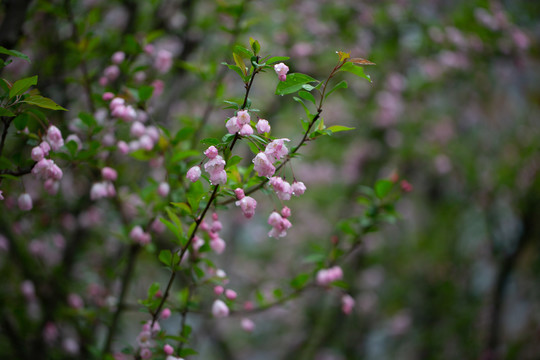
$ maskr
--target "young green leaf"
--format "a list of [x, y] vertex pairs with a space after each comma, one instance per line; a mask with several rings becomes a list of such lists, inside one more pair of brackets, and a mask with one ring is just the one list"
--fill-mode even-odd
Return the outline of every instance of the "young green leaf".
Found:
[[28, 56], [16, 50], [9, 50], [2, 46], [0, 46], [0, 53], [15, 57], [20, 58], [27, 61], [27, 62], [31, 63], [31, 62]]
[[43, 97], [39, 95], [34, 95], [27, 97], [23, 102], [43, 108], [55, 110], [62, 110], [66, 111], [68, 110], [64, 108], [55, 103], [54, 101], [48, 98]]
[[394, 183], [389, 180], [383, 179], [381, 179], [376, 182], [374, 190], [378, 198], [382, 198], [386, 196], [391, 190], [394, 184]]
[[11, 88], [9, 93], [9, 97], [12, 98], [16, 96], [21, 95], [27, 91], [30, 87], [37, 84], [38, 77], [37, 76], [34, 76], [22, 79], [21, 79], [15, 82]]
[[338, 125], [334, 125], [327, 128], [327, 130], [329, 130], [333, 133], [339, 132], [346, 131], [354, 130], [355, 128]]
[[345, 71], [350, 72], [354, 74], [371, 82], [371, 80], [370, 76], [365, 74], [363, 68], [354, 64], [350, 62], [346, 62], [339, 70], [340, 71]]
[[299, 73], [293, 73], [288, 75], [285, 81], [280, 81], [277, 86], [275, 94], [280, 95], [290, 94], [298, 91], [304, 88], [302, 86], [311, 82], [317, 82], [317, 80], [307, 75]]
[[343, 88], [347, 88], [348, 86], [347, 82], [344, 80], [334, 86], [330, 91], [326, 93], [325, 98], [326, 99], [330, 94], [339, 89]]

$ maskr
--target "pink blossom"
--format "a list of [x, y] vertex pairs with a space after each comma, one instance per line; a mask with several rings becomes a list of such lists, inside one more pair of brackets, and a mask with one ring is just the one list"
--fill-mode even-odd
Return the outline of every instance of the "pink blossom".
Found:
[[42, 141], [39, 146], [42, 149], [44, 156], [48, 156], [51, 149], [50, 145], [47, 142], [43, 141]]
[[233, 290], [231, 289], [227, 289], [225, 292], [225, 297], [230, 300], [235, 300], [237, 297], [237, 293]]
[[32, 281], [30, 280], [26, 280], [21, 283], [21, 284], [20, 288], [21, 292], [27, 301], [31, 301], [35, 299], [35, 287]]
[[192, 249], [193, 247], [194, 252], [198, 252], [200, 248], [204, 245], [205, 241], [203, 239], [196, 235], [193, 240], [192, 245]]
[[285, 218], [284, 218], [278, 213], [274, 211], [270, 215], [267, 223], [273, 227], [268, 234], [268, 236], [276, 238], [282, 237], [286, 236], [286, 231], [293, 225]]
[[39, 146], [37, 146], [33, 148], [31, 152], [31, 159], [37, 162], [43, 159], [44, 157], [44, 153], [41, 147]]
[[271, 177], [269, 183], [270, 183], [279, 199], [286, 201], [286, 200], [290, 200], [292, 192], [292, 189], [290, 184], [282, 179], [281, 177]]
[[146, 44], [144, 47], [144, 52], [149, 55], [152, 55], [153, 54], [155, 49], [154, 46], [155, 45], [150, 44]]
[[239, 125], [245, 125], [250, 123], [250, 116], [247, 110], [241, 110], [237, 112], [237, 120]]
[[245, 193], [244, 193], [243, 189], [239, 188], [236, 188], [234, 191], [236, 196], [238, 200], [240, 200], [245, 197]]
[[227, 175], [225, 170], [221, 170], [221, 171], [210, 173], [210, 180], [212, 184], [212, 185], [225, 184], [227, 181]]
[[68, 296], [68, 300], [67, 300], [70, 307], [74, 309], [80, 309], [84, 307], [84, 302], [80, 295], [74, 293], [70, 293]]
[[71, 134], [66, 138], [65, 142], [68, 143], [71, 141], [75, 142], [77, 145], [77, 151], [79, 151], [81, 150], [83, 146], [81, 141], [79, 137], [75, 134]]
[[125, 104], [125, 100], [122, 98], [117, 97], [113, 99], [112, 100], [109, 105], [111, 112], [114, 112], [115, 109], [121, 106], [124, 106]]
[[247, 124], [243, 125], [239, 133], [240, 135], [244, 136], [248, 136], [253, 135], [254, 132], [253, 129], [250, 124]]
[[118, 150], [121, 154], [126, 155], [129, 151], [129, 145], [124, 141], [120, 140], [119, 142], [118, 140], [117, 146]]
[[226, 304], [222, 301], [218, 299], [219, 300], [215, 300], [212, 306], [212, 313], [214, 317], [219, 318], [223, 318], [228, 316], [229, 314], [229, 309]]
[[56, 126], [52, 125], [47, 129], [46, 139], [47, 141], [50, 145], [53, 150], [56, 151], [61, 147], [64, 145], [64, 141], [62, 137], [62, 135], [60, 131]]
[[289, 67], [283, 63], [279, 63], [279, 64], [274, 65], [274, 69], [277, 74], [280, 81], [285, 81], [286, 79], [286, 74], [288, 73], [289, 69]]
[[168, 319], [171, 315], [171, 310], [168, 308], [164, 308], [166, 309], [163, 309], [161, 313], [160, 318], [166, 320], [164, 319]]
[[244, 196], [238, 201], [235, 202], [236, 206], [240, 206], [243, 213], [245, 217], [249, 219], [253, 217], [257, 205], [257, 201], [251, 197], [249, 196]]
[[238, 132], [242, 127], [242, 125], [238, 122], [238, 118], [236, 116], [229, 118], [229, 119], [226, 123], [226, 127], [227, 129], [230, 134], [234, 134]]
[[339, 266], [333, 266], [332, 268], [326, 269], [322, 269], [318, 271], [316, 276], [317, 284], [321, 286], [327, 286], [334, 281], [340, 280], [343, 276], [343, 272]]
[[400, 184], [401, 189], [405, 192], [411, 192], [413, 189], [413, 185], [411, 184], [406, 180], [402, 180]]
[[156, 57], [154, 62], [154, 66], [161, 74], [168, 72], [171, 68], [173, 64], [173, 57], [172, 53], [166, 50], [162, 49], [161, 50], [160, 49], [156, 55]]
[[53, 179], [47, 179], [44, 183], [44, 188], [47, 192], [48, 194], [52, 195], [56, 195], [59, 189], [59, 182]]
[[193, 166], [193, 167], [189, 169], [186, 175], [186, 176], [190, 181], [194, 182], [198, 180], [199, 179], [201, 175], [201, 171], [200, 166]]
[[268, 121], [263, 119], [259, 119], [256, 126], [257, 131], [259, 134], [268, 133], [271, 131], [271, 128]]
[[142, 348], [140, 351], [140, 355], [142, 359], [147, 360], [145, 359], [150, 359], [152, 357], [152, 353], [150, 349], [148, 348]]
[[203, 153], [210, 159], [215, 159], [218, 155], [218, 151], [216, 147], [215, 146], [211, 146]]
[[224, 240], [218, 237], [217, 238], [211, 239], [210, 242], [210, 247], [218, 254], [222, 254], [224, 251], [226, 247], [226, 244]]
[[224, 290], [223, 286], [219, 285], [215, 286], [213, 290], [215, 295], [219, 296], [219, 295], [223, 294]]
[[4, 191], [0, 190], [0, 200], [4, 200], [3, 192]]
[[94, 183], [91, 188], [90, 192], [90, 196], [91, 200], [97, 200], [103, 198], [109, 197], [113, 197], [116, 195], [116, 191], [113, 184], [111, 182], [107, 181], [103, 181], [103, 182]]
[[116, 180], [118, 175], [116, 170], [110, 167], [103, 167], [101, 171], [102, 177], [106, 180], [110, 181], [114, 181]]
[[157, 143], [160, 137], [160, 133], [158, 129], [154, 126], [150, 126], [146, 127], [146, 135], [147, 135], [156, 143]]
[[165, 354], [170, 355], [172, 355], [174, 351], [174, 348], [168, 344], [165, 344], [163, 349], [165, 353]]
[[133, 240], [141, 245], [145, 245], [151, 242], [151, 235], [143, 231], [142, 227], [137, 225], [131, 230], [130, 235], [131, 239]]
[[166, 228], [165, 224], [164, 224], [157, 218], [152, 222], [151, 226], [151, 230], [155, 232], [156, 233], [160, 234], [164, 232]]
[[113, 81], [117, 79], [120, 74], [120, 70], [118, 66], [116, 65], [111, 65], [104, 69], [103, 74], [106, 79], [110, 81]]
[[286, 206], [284, 206], [281, 211], [281, 214], [283, 218], [287, 218], [291, 216], [291, 212], [290, 208], [289, 208]]
[[268, 177], [272, 176], [275, 172], [275, 168], [265, 153], [261, 152], [253, 159], [254, 167], [254, 169], [260, 177], [261, 176]]
[[146, 131], [146, 127], [141, 123], [137, 121], [135, 121], [132, 125], [130, 129], [130, 132], [131, 136], [136, 137], [141, 137]]
[[213, 232], [216, 233], [222, 230], [223, 227], [221, 222], [216, 220], [217, 221], [213, 221], [213, 222], [210, 229], [212, 233]]
[[165, 182], [161, 182], [158, 187], [157, 191], [159, 195], [163, 197], [167, 197], [170, 191], [170, 186], [169, 184]]
[[279, 160], [284, 156], [288, 154], [288, 149], [285, 145], [284, 143], [285, 141], [289, 142], [290, 140], [286, 138], [281, 138], [283, 139], [277, 139], [268, 144], [265, 150], [265, 153], [270, 161], [273, 163], [278, 160]]
[[292, 190], [292, 194], [296, 196], [299, 196], [305, 193], [306, 187], [303, 182], [299, 182], [295, 181], [291, 186]]
[[44, 329], [43, 330], [43, 337], [46, 343], [51, 344], [57, 339], [59, 334], [57, 326], [52, 322], [48, 321], [45, 325]]
[[148, 151], [152, 150], [155, 144], [154, 143], [154, 142], [148, 135], [144, 134], [139, 139], [139, 143], [141, 147], [142, 148]]
[[353, 308], [355, 304], [355, 301], [350, 295], [346, 294], [344, 295], [343, 295], [341, 299], [342, 305], [342, 310], [344, 314], [349, 315], [352, 311]]
[[22, 193], [18, 198], [18, 206], [20, 210], [24, 211], [28, 211], [32, 209], [33, 208], [33, 204], [31, 196], [27, 193]]
[[250, 319], [247, 318], [243, 318], [241, 321], [241, 326], [243, 330], [247, 332], [251, 332], [253, 331], [255, 327], [255, 323]]
[[[210, 175], [210, 180], [213, 185], [221, 184], [225, 184], [227, 180], [227, 175], [225, 169], [224, 171], [225, 162], [221, 156], [217, 155], [214, 157], [204, 165], [205, 169]], [[206, 150], [205, 154], [210, 151]], [[213, 152], [209, 154], [213, 154]]]
[[157, 79], [152, 82], [152, 86], [154, 87], [153, 97], [159, 97], [163, 92], [165, 84], [164, 83], [162, 80]]
[[113, 63], [118, 64], [122, 63], [125, 59], [125, 53], [121, 51], [117, 51], [112, 55], [111, 60]]

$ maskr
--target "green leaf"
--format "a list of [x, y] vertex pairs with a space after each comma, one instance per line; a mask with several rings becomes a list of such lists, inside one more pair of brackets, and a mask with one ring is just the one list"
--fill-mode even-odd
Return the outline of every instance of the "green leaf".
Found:
[[341, 71], [345, 71], [350, 72], [360, 77], [365, 79], [370, 82], [371, 82], [371, 80], [370, 76], [365, 74], [363, 68], [353, 64], [355, 63], [347, 62], [338, 70]]
[[282, 62], [287, 60], [291, 57], [283, 56], [278, 56], [276, 57], [272, 57], [265, 62], [269, 65], [271, 65], [278, 62]]
[[242, 159], [240, 156], [236, 156], [236, 155], [232, 157], [231, 157], [228, 162], [227, 164], [227, 168], [237, 165]]
[[97, 125], [97, 121], [95, 119], [93, 115], [85, 112], [80, 112], [78, 116], [78, 117], [87, 127], [91, 128]]
[[40, 107], [55, 110], [62, 110], [66, 111], [68, 110], [64, 108], [55, 103], [54, 101], [48, 98], [43, 97], [39, 95], [33, 95], [28, 97], [22, 102], [25, 102], [31, 105], [39, 106]]
[[239, 56], [241, 58], [250, 59], [254, 54], [248, 49], [240, 45], [235, 45], [233, 49], [233, 55], [235, 54]]
[[327, 130], [331, 131], [333, 133], [339, 132], [346, 131], [354, 130], [355, 128], [338, 125], [334, 125], [327, 128]]
[[8, 158], [4, 157], [0, 157], [0, 170], [8, 169], [11, 168], [11, 162]]
[[331, 285], [341, 288], [345, 290], [347, 290], [349, 288], [349, 284], [347, 282], [340, 280], [339, 280], [332, 282]]
[[154, 90], [154, 87], [153, 86], [143, 85], [138, 90], [139, 101], [145, 101], [149, 99], [152, 95]]
[[309, 280], [311, 276], [307, 273], [301, 273], [291, 280], [290, 284], [292, 288], [297, 289], [297, 290], [302, 288]]
[[169, 217], [177, 227], [179, 231], [178, 230], [179, 234], [183, 236], [184, 234], [181, 222], [177, 215], [168, 207], [166, 207], [165, 210], [167, 213]]
[[205, 138], [205, 139], [200, 140], [201, 144], [212, 146], [216, 146], [220, 144], [220, 141], [218, 139], [214, 138]]
[[171, 251], [169, 250], [161, 250], [159, 254], [159, 260], [164, 264], [169, 267], [172, 265], [173, 256]]
[[11, 88], [9, 93], [9, 97], [12, 98], [16, 96], [21, 95], [25, 92], [32, 86], [37, 84], [38, 77], [37, 76], [34, 76], [22, 79], [21, 79], [15, 82]]
[[186, 213], [187, 214], [191, 214], [192, 212], [192, 211], [188, 204], [181, 202], [182, 203], [175, 202], [171, 202], [171, 206], [172, 205], [178, 208], [182, 211]]
[[149, 287], [148, 292], [148, 298], [150, 299], [154, 297], [158, 292], [160, 288], [160, 284], [157, 282], [155, 282]]
[[316, 82], [317, 80], [307, 75], [299, 73], [294, 73], [287, 75], [286, 81], [281, 81], [277, 84], [275, 95], [283, 95], [293, 93], [298, 91], [302, 89], [303, 85], [307, 84], [311, 82]]
[[326, 258], [326, 257], [324, 254], [316, 253], [305, 256], [302, 260], [303, 263], [316, 263], [324, 261]]
[[303, 90], [302, 90], [298, 92], [298, 96], [313, 103], [315, 105], [316, 105], [316, 101], [314, 97], [310, 92]]
[[23, 113], [16, 117], [13, 121], [14, 124], [18, 131], [19, 130], [20, 131], [24, 129], [27, 125], [28, 121], [30, 118], [30, 117], [27, 113]]
[[182, 151], [175, 153], [171, 159], [171, 163], [175, 163], [186, 158], [199, 155], [200, 153], [199, 151], [193, 150], [185, 150], [187, 151]]
[[181, 237], [181, 236], [177, 227], [171, 222], [163, 218], [160, 218], [160, 220], [179, 240]]
[[9, 117], [13, 117], [16, 115], [11, 111], [9, 110], [4, 108], [0, 108], [0, 116]]
[[383, 179], [376, 182], [374, 189], [377, 196], [377, 197], [382, 198], [386, 196], [391, 190], [394, 184], [394, 183], [389, 180]]
[[185, 127], [178, 131], [173, 141], [173, 143], [177, 144], [178, 143], [185, 140], [189, 139], [192, 135], [194, 133], [195, 129], [191, 127]]
[[179, 353], [179, 356], [182, 357], [186, 357], [192, 355], [198, 355], [198, 352], [193, 349], [189, 348], [182, 348]]
[[236, 64], [238, 68], [242, 71], [243, 76], [243, 80], [247, 75], [247, 70], [245, 65], [241, 56], [236, 53], [233, 53], [233, 57]]
[[0, 53], [15, 57], [20, 58], [27, 61], [27, 62], [31, 63], [31, 62], [28, 56], [16, 50], [9, 50], [2, 46], [0, 46]]
[[348, 86], [347, 82], [344, 79], [337, 84], [325, 95], [325, 99], [332, 93], [337, 90], [343, 88], [347, 88]]
[[259, 53], [260, 49], [260, 45], [258, 41], [250, 37], [249, 42], [250, 40], [250, 45], [253, 51], [254, 55], [257, 55]]

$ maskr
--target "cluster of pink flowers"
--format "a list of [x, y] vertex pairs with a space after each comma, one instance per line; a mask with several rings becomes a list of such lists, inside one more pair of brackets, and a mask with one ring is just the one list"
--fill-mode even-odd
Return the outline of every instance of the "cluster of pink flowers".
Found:
[[274, 175], [276, 169], [275, 168], [274, 163], [282, 158], [288, 154], [288, 149], [284, 143], [290, 141], [289, 139], [283, 138], [274, 140], [267, 145], [264, 152], [260, 152], [253, 160], [254, 165], [254, 169], [258, 174], [260, 176], [270, 177]]
[[140, 355], [142, 359], [150, 359], [152, 356], [152, 352], [151, 348], [155, 347], [156, 343], [153, 337], [162, 329], [157, 321], [152, 325], [150, 320], [143, 325], [142, 330], [137, 337], [137, 343], [140, 349]]
[[112, 168], [108, 167], [104, 167], [101, 172], [103, 178], [103, 182], [98, 182], [93, 184], [90, 191], [90, 196], [91, 200], [97, 200], [103, 198], [112, 197], [116, 196], [116, 190], [112, 182], [117, 179], [117, 172]]
[[343, 273], [342, 269], [338, 266], [333, 266], [333, 267], [326, 269], [322, 269], [317, 272], [316, 279], [318, 285], [323, 286], [327, 286], [331, 283], [335, 281], [339, 280], [343, 278]]
[[341, 299], [342, 305], [342, 310], [344, 314], [349, 315], [352, 311], [353, 307], [354, 309], [355, 302], [354, 298], [353, 298], [348, 294], [344, 294]]
[[[219, 236], [219, 232], [221, 231], [223, 227], [220, 221], [217, 213], [212, 213], [212, 223], [210, 224], [204, 221], [201, 223], [200, 228], [203, 231], [207, 232], [210, 238], [209, 244], [213, 251], [218, 254], [222, 254], [226, 248], [226, 244], [224, 240]], [[200, 243], [201, 239], [197, 241], [196, 245], [194, 240], [194, 246], [197, 251], [204, 242]]]
[[268, 224], [272, 226], [272, 228], [268, 234], [269, 237], [277, 238], [286, 236], [288, 230], [292, 225], [290, 221], [287, 218], [291, 215], [291, 211], [288, 207], [284, 207], [281, 212], [281, 214], [275, 211], [271, 213], [268, 219]]
[[238, 189], [235, 189], [235, 194], [238, 200], [238, 201], [235, 202], [236, 206], [240, 206], [241, 209], [245, 217], [249, 219], [254, 215], [257, 204], [256, 200], [249, 196], [245, 196], [244, 190], [240, 188], [236, 188]]
[[131, 122], [137, 119], [137, 112], [133, 106], [127, 105], [125, 99], [119, 97], [115, 97], [111, 100], [111, 96], [115, 96], [111, 93], [106, 93], [102, 96], [104, 100], [110, 100], [109, 108], [113, 117], [120, 119], [126, 122]]
[[50, 150], [58, 151], [64, 144], [61, 132], [56, 126], [52, 125], [48, 129], [43, 141], [37, 146], [32, 149], [31, 154], [32, 159], [37, 162], [31, 172], [37, 177], [45, 181], [44, 186], [45, 190], [52, 195], [57, 193], [59, 186], [59, 181], [63, 176], [63, 172], [55, 163], [52, 159], [45, 158], [49, 155]]

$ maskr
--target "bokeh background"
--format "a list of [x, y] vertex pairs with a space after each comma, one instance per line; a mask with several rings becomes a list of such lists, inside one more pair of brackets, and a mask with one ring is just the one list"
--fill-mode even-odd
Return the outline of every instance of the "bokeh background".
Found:
[[[200, 352], [199, 359], [483, 359], [538, 359], [540, 355], [540, 46], [540, 2], [528, 0], [498, 1], [476, 0], [430, 1], [274, 0], [217, 1], [171, 0], [80, 0], [4, 0], [0, 5], [0, 45], [26, 53], [33, 62], [15, 61], [1, 73], [8, 80], [38, 74], [40, 91], [71, 111], [50, 116], [66, 130], [80, 111], [100, 112], [87, 106], [81, 62], [84, 58], [96, 97], [100, 97], [97, 80], [115, 51], [132, 49], [139, 39], [152, 35], [155, 46], [174, 53], [174, 67], [163, 77], [164, 94], [152, 103], [152, 115], [158, 124], [174, 131], [206, 119], [202, 137], [222, 137], [230, 110], [224, 110], [223, 100], [242, 96], [244, 89], [239, 77], [220, 63], [232, 61], [233, 44], [247, 45], [250, 36], [259, 41], [265, 54], [289, 56], [290, 69], [323, 80], [337, 62], [336, 51], [345, 51], [378, 64], [365, 68], [373, 83], [348, 75], [339, 75], [350, 84], [330, 98], [323, 111], [326, 125], [347, 125], [356, 129], [317, 140], [302, 149], [303, 156], [293, 161], [294, 175], [309, 188], [304, 197], [291, 201], [293, 227], [285, 239], [267, 239], [266, 215], [276, 206], [270, 196], [258, 196], [258, 215], [248, 223], [238, 211], [218, 210], [224, 224], [223, 237], [228, 243], [226, 254], [214, 259], [229, 275], [242, 300], [254, 300], [256, 291], [269, 298], [295, 274], [309, 268], [315, 255], [327, 252], [340, 220], [361, 213], [357, 198], [363, 185], [372, 186], [377, 179], [397, 177], [408, 180], [414, 188], [397, 203], [400, 219], [363, 239], [363, 244], [343, 265], [349, 293], [357, 300], [353, 313], [347, 316], [340, 311], [340, 292], [310, 289], [291, 302], [251, 316], [257, 327], [253, 333], [242, 332], [238, 316], [216, 322], [203, 314], [192, 314], [188, 319], [194, 329], [192, 346]], [[26, 243], [60, 234], [67, 239], [85, 239], [64, 276], [74, 282], [88, 306], [88, 319], [73, 321], [72, 314], [56, 313], [67, 320], [61, 331], [79, 341], [79, 350], [70, 356], [93, 359], [92, 345], [83, 339], [103, 340], [104, 323], [95, 320], [109, 311], [103, 304], [92, 303], [89, 284], [101, 284], [112, 302], [118, 291], [118, 277], [125, 263], [125, 247], [111, 233], [119, 219], [111, 205], [79, 199], [89, 186], [73, 169], [65, 171], [67, 188], [54, 198], [42, 197], [49, 218], [16, 214], [0, 203], [0, 235], [17, 237]], [[272, 123], [274, 136], [300, 139], [302, 108], [288, 96], [273, 96], [276, 80], [274, 74], [260, 77], [250, 99]], [[25, 279], [24, 266], [55, 267], [39, 261], [13, 264], [7, 249], [1, 256], [2, 317], [15, 313], [23, 344], [42, 330], [18, 301], [19, 284]], [[128, 299], [134, 309], [123, 314], [115, 350], [133, 344], [145, 315], [137, 311], [136, 299], [143, 297], [151, 281], [167, 282], [168, 274], [155, 263], [156, 254], [148, 252], [140, 256]], [[156, 183], [142, 182], [145, 166], [124, 163], [126, 193], [138, 185], [144, 198]], [[0, 355], [14, 360], [13, 339], [5, 322], [0, 335]], [[64, 344], [64, 348], [47, 358], [63, 358], [70, 348]], [[63, 281], [53, 270], [43, 281]], [[79, 329], [92, 322], [91, 335]], [[175, 317], [165, 327], [179, 328]], [[68, 219], [79, 223], [67, 230]]]

